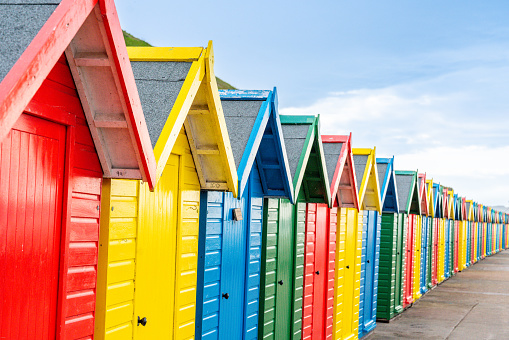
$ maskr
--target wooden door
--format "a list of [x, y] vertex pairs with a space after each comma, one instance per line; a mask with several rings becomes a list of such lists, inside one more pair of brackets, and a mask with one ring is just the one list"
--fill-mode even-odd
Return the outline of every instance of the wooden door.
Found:
[[405, 287], [404, 306], [408, 305], [413, 302], [413, 296], [412, 292], [413, 288], [413, 253], [414, 237], [415, 237], [414, 233], [415, 215], [409, 214], [407, 222], [407, 233], [405, 257]]
[[66, 130], [64, 126], [23, 114], [0, 145], [0, 236], [3, 240], [0, 245], [0, 339], [54, 339], [56, 335], [57, 296], [59, 280], [60, 243], [62, 224], [63, 189]]
[[359, 300], [360, 290], [360, 260], [362, 229], [362, 215], [352, 208], [341, 209], [341, 211], [346, 210], [345, 216], [346, 222], [343, 226], [346, 228], [345, 237], [345, 258], [343, 308], [342, 329], [341, 334], [343, 339], [352, 339], [358, 337]]
[[325, 339], [326, 302], [327, 290], [328, 250], [328, 233], [329, 229], [328, 220], [328, 207], [324, 204], [317, 204], [316, 221], [317, 221], [316, 238], [316, 253], [314, 273], [315, 275], [315, 290], [313, 298], [313, 303], [316, 311], [313, 315], [313, 339]]
[[364, 216], [366, 229], [365, 233], [366, 237], [365, 240], [366, 244], [364, 264], [364, 283], [361, 288], [362, 310], [362, 316], [360, 316], [359, 331], [359, 336], [364, 335], [375, 327], [376, 317], [376, 306], [377, 290], [375, 286], [375, 281], [377, 281], [377, 276], [378, 266], [377, 266], [379, 250], [379, 233], [380, 219], [379, 214], [375, 211], [364, 211]]
[[395, 291], [395, 313], [399, 313], [403, 311], [403, 297], [404, 293], [403, 289], [404, 267], [404, 247], [406, 239], [405, 234], [404, 224], [405, 216], [404, 214], [395, 214], [395, 218], [397, 218], [397, 233], [396, 256], [396, 268]]

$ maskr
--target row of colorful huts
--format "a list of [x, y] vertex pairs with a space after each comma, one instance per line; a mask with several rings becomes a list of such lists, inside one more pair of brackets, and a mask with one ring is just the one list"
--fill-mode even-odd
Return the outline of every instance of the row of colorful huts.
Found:
[[10, 339], [356, 339], [374, 329], [377, 319], [390, 320], [429, 290], [457, 272], [508, 246], [509, 215], [465, 199], [416, 171], [395, 171], [393, 158], [375, 158], [375, 149], [352, 149], [351, 135], [321, 135], [318, 116], [279, 116], [277, 91], [218, 91], [214, 73], [212, 43], [206, 48], [126, 48], [112, 0], [31, 0], [0, 4], [1, 17], [0, 110], [0, 337]]

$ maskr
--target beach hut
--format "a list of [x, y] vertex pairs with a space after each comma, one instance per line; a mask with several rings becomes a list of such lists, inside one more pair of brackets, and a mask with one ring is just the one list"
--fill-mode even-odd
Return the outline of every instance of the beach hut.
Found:
[[261, 243], [263, 207], [265, 197], [284, 197], [294, 202], [293, 189], [278, 111], [277, 93], [275, 89], [271, 91], [254, 91], [220, 90], [219, 93], [239, 181], [237, 198], [230, 192], [202, 191], [200, 199], [196, 320], [196, 339], [207, 339], [211, 337], [218, 339], [243, 339], [256, 338], [258, 334], [258, 312], [260, 285]]
[[466, 210], [466, 203], [464, 197], [458, 197], [458, 204], [460, 207], [460, 214], [458, 242], [459, 243], [458, 250], [458, 271], [461, 271], [466, 268], [468, 241], [467, 243], [468, 238], [468, 234]]
[[103, 178], [142, 179], [153, 187], [155, 179], [155, 160], [118, 19], [113, 1], [2, 1], [0, 5], [0, 52], [0, 197], [0, 236], [4, 240], [0, 262], [2, 273], [0, 295], [0, 339], [92, 339], [96, 312], [96, 293], [100, 206]]
[[438, 273], [437, 277], [438, 279], [438, 283], [444, 282], [445, 278], [445, 266], [446, 260], [445, 254], [445, 249], [446, 241], [445, 243], [446, 229], [446, 223], [449, 217], [449, 206], [450, 202], [447, 191], [448, 189], [441, 185], [441, 189], [443, 200], [443, 216], [440, 220], [439, 233], [439, 245], [438, 268]]
[[427, 227], [426, 238], [427, 248], [426, 253], [427, 257], [426, 262], [426, 277], [425, 279], [426, 291], [432, 288], [432, 276], [433, 254], [433, 232], [432, 232], [434, 224], [435, 210], [435, 201], [433, 185], [433, 179], [426, 179], [426, 192], [428, 200], [428, 206]]
[[431, 286], [433, 287], [438, 284], [439, 272], [439, 266], [438, 262], [439, 258], [440, 230], [440, 225], [443, 215], [443, 197], [440, 183], [433, 183], [433, 195], [435, 200], [434, 209], [434, 214], [432, 232], [432, 269]]
[[465, 200], [465, 214], [468, 233], [467, 243], [466, 266], [468, 267], [474, 263], [475, 235], [474, 217], [473, 200]]
[[459, 266], [460, 266], [462, 250], [461, 235], [460, 228], [461, 230], [462, 210], [461, 196], [459, 198], [458, 194], [454, 194], [454, 203], [455, 201], [454, 210], [454, 219], [452, 228], [451, 239], [451, 260], [452, 258], [451, 267], [451, 276], [459, 271]]
[[380, 254], [377, 301], [377, 319], [388, 321], [403, 311], [403, 277], [404, 259], [403, 252], [404, 240], [403, 215], [398, 214], [399, 210], [399, 205], [394, 166], [394, 157], [392, 158], [377, 158], [377, 162], [378, 178], [380, 182], [382, 207], [380, 242]]
[[476, 258], [475, 262], [477, 262], [481, 259], [482, 247], [482, 223], [480, 223], [481, 216], [480, 212], [480, 208], [478, 202], [474, 202], [474, 217], [476, 233], [476, 246], [475, 250], [476, 254]]
[[213, 49], [210, 41], [207, 48], [163, 48], [145, 47], [127, 48], [146, 119], [157, 164], [157, 184], [152, 192], [146, 182], [113, 180], [105, 182], [102, 202], [101, 229], [98, 276], [96, 338], [180, 339], [194, 337], [197, 279], [200, 200], [200, 190], [215, 190], [237, 192], [237, 176], [213, 69]]
[[[313, 324], [311, 338], [330, 339], [341, 339], [346, 332], [354, 333], [351, 328], [355, 328], [356, 335], [358, 326], [354, 324], [353, 315], [355, 314], [357, 324], [358, 320], [359, 278], [360, 272], [361, 230], [359, 233], [357, 220], [359, 203], [351, 144], [351, 136], [326, 135], [322, 136], [322, 140], [332, 202], [330, 210], [330, 230], [333, 231], [335, 222], [336, 233], [331, 232], [328, 247], [322, 247], [322, 252], [328, 250], [330, 257], [325, 262], [329, 266], [326, 272], [328, 278], [321, 281], [328, 289], [323, 303], [315, 299], [321, 295], [313, 295], [313, 306], [322, 306], [313, 313]], [[355, 263], [358, 263], [358, 271], [354, 273]], [[320, 250], [316, 245], [315, 250]], [[319, 328], [315, 331], [317, 324]]]
[[354, 148], [353, 153], [356, 175], [357, 186], [359, 190], [359, 200], [363, 223], [360, 288], [359, 311], [359, 338], [363, 337], [373, 330], [376, 326], [376, 316], [378, 284], [378, 278], [380, 239], [381, 209], [382, 209], [378, 176], [375, 154], [375, 148], [371, 149], [365, 148]]
[[415, 231], [416, 215], [420, 215], [421, 211], [421, 204], [419, 196], [419, 192], [417, 186], [417, 172], [413, 171], [395, 171], [396, 181], [396, 185], [398, 189], [399, 212], [403, 215], [403, 222], [406, 236], [404, 250], [404, 289], [403, 308], [407, 307], [414, 301], [413, 296], [413, 291], [414, 283], [413, 277], [414, 257]]
[[420, 298], [423, 294], [422, 290], [425, 290], [426, 286], [426, 252], [427, 248], [426, 241], [427, 221], [428, 211], [428, 196], [426, 190], [426, 173], [422, 174], [417, 174], [417, 188], [419, 191], [419, 196], [421, 200], [421, 215], [417, 216], [416, 232], [415, 257], [414, 261], [416, 264], [414, 268], [415, 275], [414, 282], [414, 299], [416, 300]]
[[421, 201], [421, 211], [422, 215], [420, 215], [420, 246], [420, 283], [416, 296], [419, 296], [423, 294], [427, 291], [427, 285], [426, 281], [427, 273], [428, 245], [429, 238], [428, 237], [428, 217], [430, 214], [428, 198], [429, 199], [427, 188], [426, 173], [422, 173], [418, 175], [418, 188], [420, 193]]
[[[337, 219], [336, 255], [335, 270], [333, 319], [333, 339], [358, 338], [360, 276], [361, 268], [362, 234], [362, 215], [358, 213], [360, 205], [355, 174], [355, 169], [351, 145], [351, 137], [343, 136], [322, 136], [327, 163], [333, 162], [338, 151], [341, 142], [340, 156], [331, 183], [331, 189], [333, 208], [340, 204], [344, 205], [339, 207]], [[328, 172], [332, 168], [327, 166]], [[329, 180], [331, 175], [329, 172]]]
[[302, 322], [303, 290], [307, 203], [319, 203], [330, 204], [330, 192], [322, 144], [319, 132], [319, 118], [315, 116], [291, 116], [281, 115], [280, 119], [288, 158], [295, 200], [294, 205], [287, 198], [265, 198], [263, 212], [262, 243], [258, 334], [258, 338], [292, 339], [301, 338]]

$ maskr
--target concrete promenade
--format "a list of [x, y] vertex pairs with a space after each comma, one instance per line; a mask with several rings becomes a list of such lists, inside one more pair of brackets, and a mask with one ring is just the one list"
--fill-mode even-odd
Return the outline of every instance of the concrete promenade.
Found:
[[374, 332], [365, 338], [371, 340], [378, 339], [457, 339], [461, 340], [474, 339], [509, 339], [509, 249], [486, 258], [457, 274], [426, 294], [409, 309], [389, 323], [378, 322]]

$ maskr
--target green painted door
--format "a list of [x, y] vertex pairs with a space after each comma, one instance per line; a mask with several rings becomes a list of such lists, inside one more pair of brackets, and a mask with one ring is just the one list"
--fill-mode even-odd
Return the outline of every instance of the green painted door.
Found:
[[259, 339], [300, 339], [301, 334], [303, 276], [304, 254], [305, 220], [305, 203], [299, 203], [293, 205], [286, 199], [266, 199], [264, 206], [264, 220], [262, 244], [262, 257], [259, 324]]
[[404, 277], [405, 260], [404, 251], [404, 246], [406, 242], [406, 228], [404, 228], [405, 223], [404, 222], [405, 218], [405, 214], [395, 214], [397, 217], [397, 234], [396, 257], [396, 277], [395, 281], [396, 283], [395, 294], [394, 313], [397, 314], [401, 313], [403, 310], [403, 299], [404, 291], [403, 287]]

